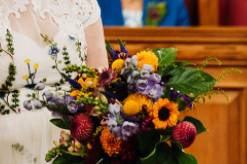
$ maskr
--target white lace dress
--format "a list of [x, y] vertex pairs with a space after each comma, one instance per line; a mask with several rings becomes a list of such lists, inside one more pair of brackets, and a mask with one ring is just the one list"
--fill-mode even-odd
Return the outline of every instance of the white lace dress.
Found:
[[[0, 115], [0, 164], [31, 164], [35, 163], [40, 164], [45, 164], [45, 155], [48, 149], [52, 147], [52, 141], [59, 136], [59, 129], [52, 125], [49, 120], [52, 116], [45, 108], [37, 111], [27, 111], [23, 108], [22, 104], [30, 90], [25, 88], [26, 82], [23, 77], [28, 71], [25, 59], [30, 59], [30, 65], [39, 64], [35, 80], [39, 81], [45, 78], [47, 79], [47, 84], [53, 84], [60, 79], [60, 75], [51, 66], [55, 63], [48, 54], [49, 48], [43, 41], [40, 34], [44, 34], [58, 43], [59, 48], [66, 46], [70, 53], [69, 56], [73, 64], [80, 64], [80, 59], [75, 50], [76, 49], [75, 42], [78, 41], [82, 44], [81, 49], [82, 54], [86, 54], [86, 45], [84, 33], [85, 27], [96, 22], [99, 18], [100, 14], [99, 8], [96, 0], [0, 0], [0, 35], [1, 47], [6, 47], [5, 35], [7, 28], [12, 33], [13, 37], [15, 51], [13, 59], [16, 66], [17, 73], [15, 82], [13, 84], [12, 88], [20, 91], [20, 113], [11, 113], [7, 115]], [[0, 90], [8, 75], [8, 66], [11, 61], [10, 57], [4, 53], [0, 53]], [[5, 103], [1, 98], [0, 105]], [[62, 56], [57, 57], [62, 59]]]

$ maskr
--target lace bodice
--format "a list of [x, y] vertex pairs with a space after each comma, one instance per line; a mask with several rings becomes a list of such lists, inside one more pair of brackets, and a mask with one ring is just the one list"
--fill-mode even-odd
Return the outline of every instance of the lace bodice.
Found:
[[[73, 64], [80, 64], [77, 52], [75, 52], [76, 46], [75, 47], [76, 42], [81, 42], [81, 55], [86, 55], [86, 44], [84, 30], [87, 26], [96, 22], [100, 16], [100, 11], [96, 0], [0, 0], [0, 36], [1, 46], [6, 47], [5, 37], [7, 28], [13, 34], [14, 46], [15, 49], [14, 62], [17, 68], [17, 73], [16, 80], [14, 84], [14, 88], [19, 88], [25, 85], [27, 83], [23, 80], [23, 76], [27, 73], [27, 67], [25, 63], [25, 59], [30, 59], [32, 64], [39, 63], [39, 69], [37, 75], [37, 81], [46, 78], [48, 83], [53, 83], [59, 81], [59, 76], [57, 72], [51, 68], [54, 63], [51, 60], [48, 54], [49, 48], [44, 42], [40, 34], [45, 34], [57, 43], [61, 51], [64, 46], [68, 48], [70, 58]], [[10, 63], [10, 59], [8, 56], [0, 54], [0, 69], [1, 73], [0, 78], [0, 85], [3, 83], [7, 76], [8, 72], [8, 63]], [[60, 55], [60, 58], [58, 55], [58, 60], [64, 56]]]
[[96, 22], [100, 14], [99, 13], [100, 11], [98, 6], [96, 0], [0, 0], [0, 36], [6, 33], [5, 32], [6, 28], [11, 29], [11, 24], [9, 20], [9, 16], [14, 13], [17, 18], [20, 18], [22, 13], [28, 10], [28, 6], [32, 4], [32, 12], [34, 13], [35, 17], [39, 17], [43, 19], [50, 17], [63, 31], [67, 32], [72, 33], [76, 36], [80, 36], [81, 32], [80, 30], [93, 23]]

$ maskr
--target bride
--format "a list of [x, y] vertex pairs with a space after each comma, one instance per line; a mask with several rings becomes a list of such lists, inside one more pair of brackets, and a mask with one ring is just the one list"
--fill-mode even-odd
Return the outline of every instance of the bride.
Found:
[[[24, 109], [23, 104], [27, 94], [31, 91], [25, 87], [27, 84], [26, 74], [31, 70], [35, 70], [35, 81], [39, 82], [46, 78], [46, 85], [52, 85], [60, 80], [60, 75], [52, 67], [54, 63], [50, 53], [51, 47], [44, 42], [41, 36], [46, 36], [57, 43], [57, 51], [62, 51], [65, 46], [70, 55], [68, 56], [73, 64], [81, 64], [80, 58], [75, 50], [77, 43], [80, 43], [80, 51], [87, 65], [97, 68], [106, 68], [108, 64], [104, 43], [103, 30], [100, 18], [100, 11], [96, 0], [0, 0], [0, 37], [1, 49], [5, 50], [12, 46], [8, 40], [13, 36], [13, 49], [8, 49], [13, 52], [12, 60], [8, 53], [0, 52], [0, 93], [4, 92], [4, 86], [9, 73], [9, 64], [13, 61], [17, 72], [11, 88], [18, 91], [20, 96], [18, 100], [20, 105], [17, 110], [8, 109], [8, 103], [4, 94], [0, 94], [0, 113], [5, 115], [0, 115], [0, 139], [1, 143], [0, 150], [0, 164], [45, 164], [45, 154], [52, 146], [52, 141], [59, 137], [59, 130], [49, 122], [49, 118], [53, 117], [47, 109], [36, 110], [28, 111]], [[58, 60], [64, 57], [58, 54]], [[10, 32], [6, 35], [7, 29]]]

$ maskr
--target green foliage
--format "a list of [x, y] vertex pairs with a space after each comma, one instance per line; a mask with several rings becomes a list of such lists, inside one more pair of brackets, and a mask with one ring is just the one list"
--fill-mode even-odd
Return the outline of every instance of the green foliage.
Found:
[[82, 50], [81, 52], [82, 46], [80, 41], [76, 41], [75, 46], [76, 44], [76, 50], [78, 53], [78, 55], [81, 61], [81, 63], [85, 63], [86, 61], [86, 55], [82, 55]]
[[169, 87], [179, 91], [184, 94], [189, 95], [192, 97], [196, 97], [200, 95], [208, 92], [212, 90], [216, 82], [216, 80], [210, 75], [198, 69], [194, 68], [178, 67], [169, 72], [169, 74], [171, 77], [167, 84], [168, 86]]
[[64, 68], [62, 69], [66, 72], [71, 73], [76, 73], [81, 74], [85, 73], [86, 75], [90, 77], [94, 77], [96, 76], [96, 72], [93, 70], [84, 65], [80, 66], [76, 65], [69, 65]]
[[6, 39], [8, 52], [10, 52], [13, 56], [14, 54], [14, 49], [15, 51], [13, 44], [13, 37], [9, 30], [7, 30]]
[[80, 157], [67, 154], [63, 154], [63, 156], [59, 156], [51, 163], [54, 164], [82, 164], [84, 163], [82, 158]]
[[197, 164], [197, 162], [195, 158], [192, 155], [184, 153], [181, 146], [179, 144], [175, 143], [173, 143], [170, 145], [166, 143], [159, 143], [155, 148], [152, 154], [152, 155], [149, 156], [149, 158], [141, 159], [141, 163], [144, 164], [152, 164], [156, 163], [163, 164]]
[[14, 90], [12, 94], [12, 100], [11, 98], [12, 104], [12, 108], [16, 108], [20, 105], [19, 102], [19, 91], [18, 90]]
[[157, 142], [158, 144], [160, 140], [160, 134], [156, 131], [150, 131], [146, 132], [143, 132], [137, 135], [139, 136], [137, 136], [138, 142], [138, 147], [140, 155], [141, 156], [145, 158], [149, 158], [147, 157], [151, 155], [154, 150], [156, 146]]
[[170, 68], [175, 62], [176, 61], [177, 49], [173, 48], [163, 48], [161, 49], [155, 49], [154, 51], [157, 56], [159, 59], [159, 66], [158, 71], [160, 75], [163, 75], [167, 73]]
[[190, 122], [195, 125], [197, 130], [197, 134], [199, 134], [206, 131], [206, 129], [202, 123], [200, 123], [202, 122], [192, 117], [188, 116], [183, 120], [186, 121]]
[[70, 65], [71, 63], [69, 54], [66, 47], [64, 47], [62, 51], [63, 58], [64, 62], [64, 65]]
[[69, 131], [70, 127], [70, 123], [62, 119], [51, 119], [50, 122], [56, 126], [63, 129], [68, 129]]
[[8, 70], [9, 71], [8, 76], [5, 81], [1, 88], [6, 91], [9, 91], [12, 86], [13, 86], [13, 82], [15, 81], [16, 71], [16, 66], [12, 63], [10, 63]]

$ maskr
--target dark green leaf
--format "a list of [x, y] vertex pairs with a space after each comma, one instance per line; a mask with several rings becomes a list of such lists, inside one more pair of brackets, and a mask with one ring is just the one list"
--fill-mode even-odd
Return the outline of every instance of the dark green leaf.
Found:
[[161, 143], [157, 145], [154, 150], [153, 153], [148, 156], [148, 158], [142, 158], [141, 161], [142, 164], [178, 164], [172, 153], [172, 150], [170, 146], [166, 143]]
[[145, 157], [149, 155], [154, 149], [156, 145], [160, 140], [160, 134], [156, 131], [150, 131], [146, 132], [143, 132], [139, 134], [138, 134], [137, 138], [138, 140], [138, 144], [139, 152], [142, 157]]
[[182, 153], [180, 153], [177, 157], [178, 163], [181, 164], [197, 164], [197, 160], [196, 159], [193, 155], [184, 153], [183, 151]]
[[212, 90], [215, 84], [216, 80], [210, 75], [198, 69], [192, 68], [186, 68], [180, 67], [176, 69], [175, 69], [170, 72], [171, 78], [168, 82], [168, 86], [173, 88], [187, 95], [191, 95], [195, 97], [204, 93], [206, 93]]
[[202, 122], [192, 117], [188, 116], [183, 120], [186, 121], [190, 122], [195, 125], [197, 130], [197, 134], [199, 134], [206, 131], [206, 129], [202, 123]]
[[70, 125], [67, 121], [60, 119], [52, 119], [49, 121], [58, 127], [64, 129], [70, 129]]
[[83, 159], [80, 157], [74, 156], [67, 154], [63, 154], [63, 155], [56, 158], [52, 163], [53, 164], [83, 164]]

